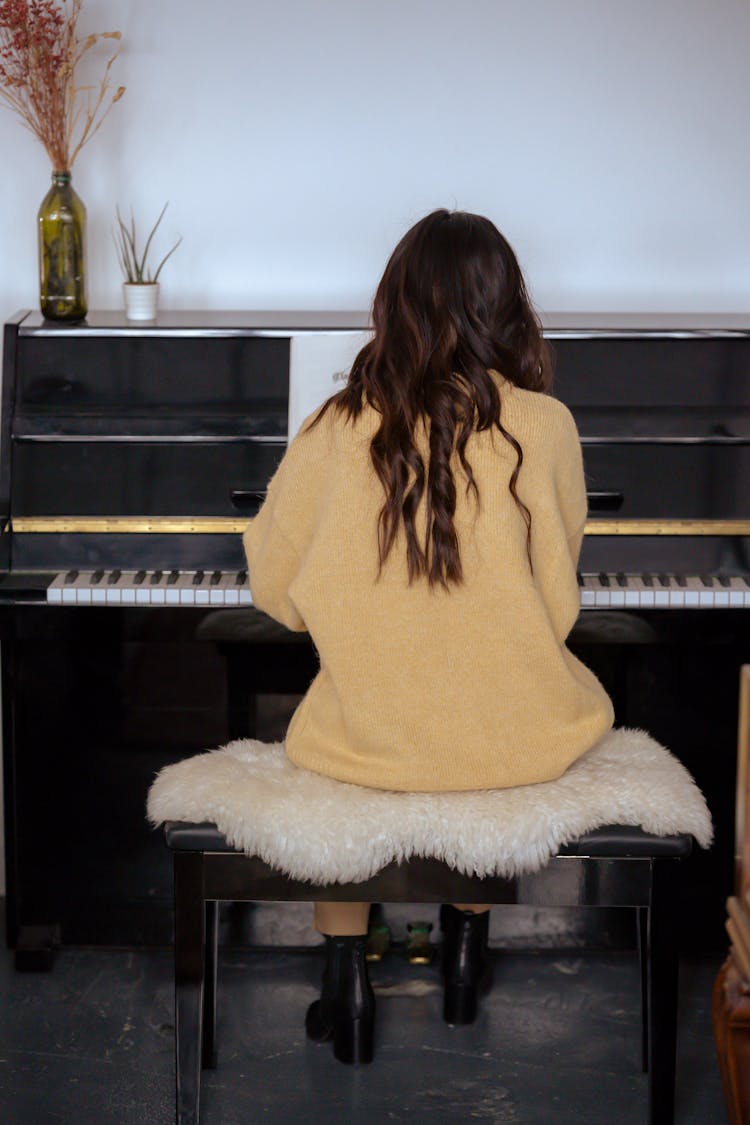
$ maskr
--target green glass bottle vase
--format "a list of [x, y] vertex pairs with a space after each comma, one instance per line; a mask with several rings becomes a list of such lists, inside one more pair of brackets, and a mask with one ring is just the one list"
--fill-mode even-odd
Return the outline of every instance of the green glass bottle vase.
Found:
[[40, 206], [38, 214], [38, 230], [40, 277], [40, 308], [45, 318], [64, 321], [82, 320], [87, 314], [85, 285], [85, 240], [86, 208], [71, 185], [71, 172], [53, 172], [51, 186]]

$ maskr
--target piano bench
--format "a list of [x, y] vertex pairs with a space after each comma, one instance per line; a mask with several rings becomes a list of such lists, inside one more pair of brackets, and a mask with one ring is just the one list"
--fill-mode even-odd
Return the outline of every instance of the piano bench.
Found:
[[178, 1125], [198, 1124], [201, 1067], [214, 1067], [217, 988], [218, 901], [359, 901], [413, 903], [467, 902], [545, 906], [626, 906], [636, 910], [642, 1005], [642, 1066], [649, 1074], [648, 1125], [671, 1125], [673, 1120], [677, 1011], [678, 957], [674, 922], [678, 893], [679, 861], [691, 854], [692, 835], [653, 836], [637, 828], [614, 825], [601, 827], [566, 845], [540, 871], [512, 878], [467, 876], [432, 857], [391, 863], [364, 882], [323, 886], [294, 880], [258, 858], [233, 850], [214, 825], [170, 821], [165, 824], [166, 845], [173, 851], [175, 899], [175, 1033]]

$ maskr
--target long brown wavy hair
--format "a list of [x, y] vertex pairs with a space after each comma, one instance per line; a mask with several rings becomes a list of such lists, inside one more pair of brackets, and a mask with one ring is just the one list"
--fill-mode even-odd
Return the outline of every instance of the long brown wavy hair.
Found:
[[[325, 403], [311, 424], [317, 424], [330, 407], [354, 420], [368, 403], [382, 418], [370, 446], [371, 460], [386, 495], [378, 520], [379, 573], [402, 523], [405, 531], [409, 583], [425, 575], [430, 585], [463, 582], [459, 544], [455, 526], [456, 486], [451, 461], [454, 448], [478, 504], [479, 491], [465, 451], [471, 433], [495, 427], [516, 452], [516, 462], [508, 486], [527, 528], [527, 553], [530, 559], [531, 514], [516, 492], [523, 456], [521, 445], [502, 425], [500, 393], [488, 370], [492, 369], [517, 386], [539, 392], [549, 391], [552, 379], [552, 356], [532, 306], [516, 256], [508, 242], [489, 219], [475, 214], [439, 209], [424, 217], [405, 234], [392, 254], [376, 291], [372, 313], [374, 336], [356, 356], [346, 386]], [[429, 421], [429, 461], [426, 466], [414, 440], [418, 420]], [[425, 492], [427, 525], [424, 543], [419, 542], [415, 525], [416, 512]]]

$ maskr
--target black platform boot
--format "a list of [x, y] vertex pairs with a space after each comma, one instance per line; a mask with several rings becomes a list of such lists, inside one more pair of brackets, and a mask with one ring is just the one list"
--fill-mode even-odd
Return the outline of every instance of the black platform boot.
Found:
[[309, 1038], [319, 1041], [333, 1040], [334, 1055], [340, 1061], [347, 1063], [366, 1063], [372, 1061], [373, 1055], [375, 1000], [369, 978], [366, 956], [367, 934], [350, 936], [326, 935], [326, 961], [323, 974], [321, 998], [310, 1005], [306, 1017], [306, 1031]]
[[444, 986], [444, 1020], [450, 1024], [470, 1024], [476, 1019], [478, 996], [488, 993], [492, 983], [492, 964], [488, 948], [488, 938], [490, 910], [479, 913], [458, 910], [448, 903], [441, 906], [440, 919], [443, 930], [442, 971]]

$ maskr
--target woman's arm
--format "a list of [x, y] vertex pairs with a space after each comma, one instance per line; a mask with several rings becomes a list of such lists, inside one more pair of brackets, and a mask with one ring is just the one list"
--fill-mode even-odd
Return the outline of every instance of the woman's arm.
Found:
[[270, 493], [256, 517], [252, 520], [243, 535], [243, 545], [247, 562], [249, 582], [254, 605], [293, 631], [306, 631], [306, 625], [289, 595], [289, 588], [299, 568], [299, 557], [296, 549], [278, 525], [273, 512], [275, 498]]
[[319, 495], [324, 486], [321, 471], [328, 451], [325, 432], [320, 426], [306, 433], [306, 421], [288, 447], [269, 483], [264, 503], [243, 534], [243, 544], [248, 566], [249, 582], [254, 605], [293, 631], [307, 631], [307, 626], [288, 592], [298, 572], [308, 544], [313, 533]]
[[578, 565], [587, 516], [588, 505], [581, 443], [576, 424], [569, 410], [563, 406], [562, 429], [556, 475], [556, 492], [566, 534], [569, 552], [574, 566]]

